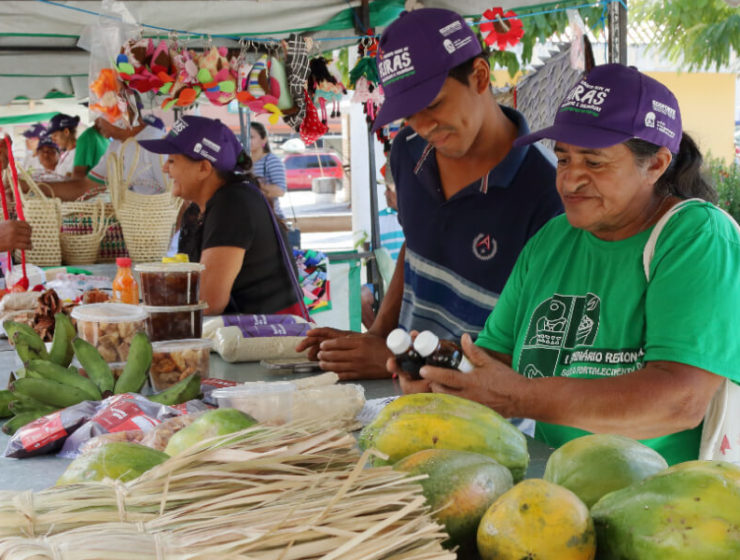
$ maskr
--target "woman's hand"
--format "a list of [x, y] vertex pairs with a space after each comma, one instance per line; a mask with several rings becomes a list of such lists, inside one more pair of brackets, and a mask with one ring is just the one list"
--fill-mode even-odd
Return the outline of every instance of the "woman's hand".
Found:
[[461, 340], [463, 352], [475, 368], [467, 373], [449, 369], [430, 366], [423, 366], [420, 371], [423, 381], [402, 380], [402, 387], [405, 392], [418, 392], [427, 382], [430, 391], [455, 395], [475, 401], [490, 407], [505, 417], [514, 417], [523, 415], [519, 406], [520, 400], [519, 396], [525, 394], [527, 379], [513, 370], [503, 362], [489, 354], [483, 349], [475, 345], [469, 334], [464, 334]]

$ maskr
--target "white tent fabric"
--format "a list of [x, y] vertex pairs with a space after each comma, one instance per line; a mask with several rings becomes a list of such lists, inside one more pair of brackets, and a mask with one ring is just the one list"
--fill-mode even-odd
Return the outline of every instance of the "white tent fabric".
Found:
[[[38, 0], [3, 0], [0, 5], [0, 104], [6, 104], [17, 96], [42, 97], [52, 89], [81, 98], [87, 97], [88, 53], [77, 48], [77, 42], [85, 27], [97, 22], [104, 3], [99, 0], [56, 0], [52, 3]], [[351, 7], [357, 9], [361, 4], [360, 0], [181, 0], [127, 1], [123, 2], [105, 2], [120, 14], [127, 23], [144, 25], [143, 30], [148, 34], [167, 36], [168, 29], [215, 36], [236, 36], [249, 35], [264, 38], [283, 38], [292, 32], [312, 34], [316, 39], [341, 36], [357, 36], [357, 31], [349, 25], [344, 29], [320, 30], [336, 16]], [[466, 16], [478, 15], [492, 6], [491, 0], [469, 0], [462, 2], [451, 0], [417, 0], [413, 3], [431, 7], [440, 7], [463, 12]], [[542, 4], [544, 0], [499, 0], [494, 3], [507, 9]], [[403, 7], [401, 0], [370, 0], [373, 6], [389, 5]], [[341, 44], [326, 39], [326, 49]]]

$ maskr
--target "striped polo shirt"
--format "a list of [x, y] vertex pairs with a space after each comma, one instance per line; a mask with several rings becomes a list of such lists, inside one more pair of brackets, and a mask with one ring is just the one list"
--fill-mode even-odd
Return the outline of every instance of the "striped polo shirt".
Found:
[[[538, 145], [514, 147], [502, 161], [485, 175], [446, 200], [443, 195], [434, 148], [407, 126], [394, 139], [390, 159], [392, 172], [396, 185], [399, 215], [406, 240], [403, 299], [398, 324], [408, 330], [431, 330], [443, 338], [457, 339], [466, 332], [474, 336], [480, 331], [494, 306], [520, 252], [529, 238], [552, 217], [562, 213], [562, 204], [555, 188], [554, 156]], [[530, 132], [522, 114], [502, 106], [506, 116], [516, 124], [520, 136]]]

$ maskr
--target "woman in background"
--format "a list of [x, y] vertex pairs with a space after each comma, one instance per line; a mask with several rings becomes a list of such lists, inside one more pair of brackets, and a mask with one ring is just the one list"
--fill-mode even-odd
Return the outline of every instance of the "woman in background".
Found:
[[253, 173], [258, 179], [260, 188], [272, 204], [275, 213], [279, 218], [284, 219], [278, 198], [284, 196], [287, 186], [285, 168], [281, 159], [271, 152], [266, 128], [260, 122], [252, 122], [250, 134], [250, 153], [253, 163]]

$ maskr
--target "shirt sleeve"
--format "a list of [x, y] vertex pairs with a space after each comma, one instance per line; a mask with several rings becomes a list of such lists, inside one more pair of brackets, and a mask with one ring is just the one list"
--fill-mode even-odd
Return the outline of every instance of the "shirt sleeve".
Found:
[[740, 309], [740, 284], [737, 280], [737, 272], [740, 268], [740, 235], [730, 220], [710, 204], [689, 206], [670, 219], [659, 237], [651, 264], [651, 275], [646, 294], [646, 338], [645, 361], [662, 360], [680, 362], [740, 381], [740, 324], [736, 318]]
[[88, 174], [88, 178], [98, 183], [103, 184], [106, 182], [107, 176], [107, 165], [108, 157], [111, 152], [112, 144], [111, 144], [95, 166], [90, 170]]

